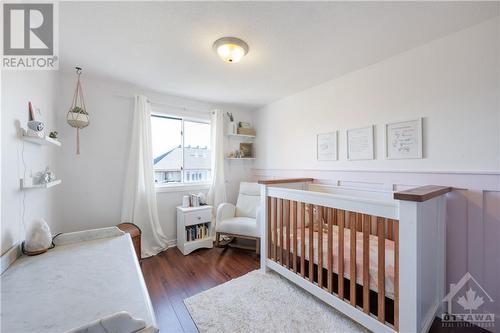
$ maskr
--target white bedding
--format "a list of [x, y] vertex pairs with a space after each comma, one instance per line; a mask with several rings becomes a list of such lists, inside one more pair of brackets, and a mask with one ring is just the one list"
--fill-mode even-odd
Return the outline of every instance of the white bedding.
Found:
[[133, 317], [144, 321], [147, 326], [156, 326], [153, 309], [150, 300], [130, 238], [127, 233], [119, 236], [60, 245], [43, 254], [31, 257], [23, 256], [13, 263], [1, 276], [1, 331], [12, 333], [51, 333], [64, 332], [84, 325], [121, 311], [126, 311]]

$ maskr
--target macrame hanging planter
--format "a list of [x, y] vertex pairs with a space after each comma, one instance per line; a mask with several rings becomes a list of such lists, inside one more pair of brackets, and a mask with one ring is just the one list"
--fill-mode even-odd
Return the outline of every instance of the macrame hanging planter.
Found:
[[82, 71], [81, 67], [75, 67], [77, 76], [77, 82], [71, 106], [67, 114], [67, 121], [69, 125], [77, 129], [76, 146], [76, 152], [78, 156], [80, 153], [80, 129], [89, 126], [89, 115], [86, 109], [83, 94], [80, 78]]

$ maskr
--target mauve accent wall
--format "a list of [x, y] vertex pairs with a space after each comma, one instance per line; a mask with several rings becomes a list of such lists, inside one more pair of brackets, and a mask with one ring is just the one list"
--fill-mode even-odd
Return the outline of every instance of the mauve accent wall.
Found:
[[487, 301], [481, 310], [495, 313], [497, 326], [492, 332], [500, 332], [500, 288], [498, 283], [500, 275], [500, 173], [421, 172], [399, 171], [348, 171], [284, 169], [254, 169], [254, 180], [263, 179], [305, 177], [312, 177], [316, 182], [366, 188], [389, 190], [397, 190], [429, 184], [450, 186], [455, 187], [453, 191], [447, 195], [447, 227], [446, 248], [447, 252], [446, 269], [446, 292], [448, 292], [450, 283], [457, 283], [467, 272], [471, 273], [494, 300], [494, 304]]

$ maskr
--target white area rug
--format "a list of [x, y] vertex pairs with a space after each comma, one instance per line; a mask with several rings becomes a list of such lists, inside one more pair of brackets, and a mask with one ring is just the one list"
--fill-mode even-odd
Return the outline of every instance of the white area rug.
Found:
[[366, 329], [275, 273], [265, 274], [257, 270], [191, 297], [184, 301], [193, 319], [201, 333], [212, 332], [243, 332], [298, 332], [302, 333], [319, 332], [340, 332], [344, 333], [369, 332]]

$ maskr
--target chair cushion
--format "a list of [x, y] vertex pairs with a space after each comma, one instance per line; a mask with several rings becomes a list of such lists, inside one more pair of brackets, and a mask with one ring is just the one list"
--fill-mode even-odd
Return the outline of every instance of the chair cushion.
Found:
[[259, 231], [256, 220], [257, 219], [245, 217], [234, 217], [226, 220], [218, 221], [216, 225], [216, 232], [223, 232], [231, 234], [246, 236], [255, 237], [260, 237]]
[[245, 217], [256, 218], [256, 211], [260, 204], [260, 185], [256, 183], [241, 182], [240, 187], [239, 195], [237, 200], [236, 209], [236, 217]]
[[241, 182], [240, 185], [239, 193], [242, 194], [254, 196], [260, 196], [261, 188], [259, 184], [257, 183], [245, 182]]

